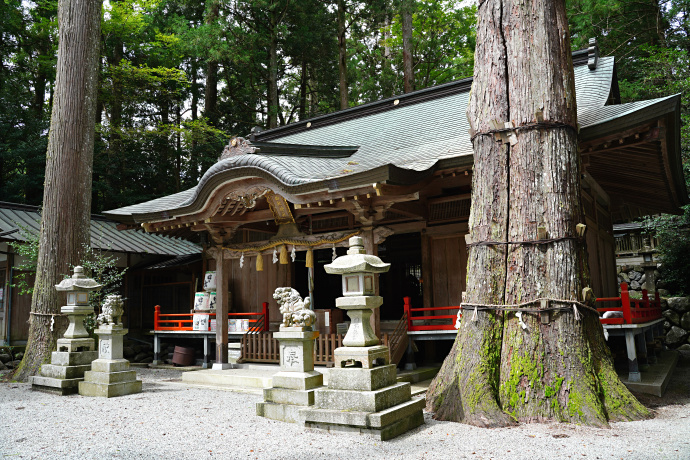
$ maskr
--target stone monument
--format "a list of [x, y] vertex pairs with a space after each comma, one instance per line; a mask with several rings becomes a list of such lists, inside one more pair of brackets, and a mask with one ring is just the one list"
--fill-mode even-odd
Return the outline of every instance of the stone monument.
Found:
[[310, 303], [309, 297], [302, 299], [297, 291], [288, 287], [281, 287], [276, 289], [274, 297], [278, 302], [283, 319], [279, 332], [272, 335], [280, 342], [280, 372], [272, 377], [273, 387], [264, 389], [264, 402], [257, 403], [257, 415], [277, 420], [295, 423], [303, 422], [299, 410], [312, 405], [314, 401], [314, 389], [323, 385], [323, 375], [314, 370], [314, 341], [320, 334], [313, 330], [316, 319], [315, 313], [309, 309]]
[[99, 337], [98, 359], [92, 362], [90, 371], [85, 372], [83, 381], [79, 383], [79, 394], [85, 396], [113, 397], [142, 392], [142, 382], [136, 379], [136, 371], [129, 369], [129, 361], [123, 358], [123, 339], [128, 330], [123, 328], [121, 317], [123, 313], [123, 303], [119, 295], [109, 295], [106, 299], [103, 306], [103, 312], [97, 317], [99, 328], [94, 331]]
[[67, 304], [61, 308], [61, 313], [68, 316], [69, 325], [62, 338], [57, 340], [57, 351], [52, 352], [50, 364], [44, 364], [41, 368], [40, 375], [31, 377], [32, 390], [55, 393], [62, 395], [78, 393], [78, 383], [83, 380], [84, 373], [91, 368], [91, 362], [97, 358], [99, 354], [95, 350], [95, 341], [90, 337], [83, 324], [85, 317], [94, 313], [93, 307], [89, 304], [89, 292], [102, 288], [95, 280], [86, 277], [83, 273], [83, 267], [76, 266], [72, 277], [64, 279], [61, 283], [55, 286], [56, 290], [67, 292]]
[[424, 423], [423, 410], [425, 403], [423, 399], [411, 399], [410, 383], [397, 383], [397, 373], [395, 364], [390, 364], [390, 355], [388, 347], [382, 345], [371, 328], [369, 319], [374, 309], [382, 305], [383, 298], [375, 295], [377, 274], [387, 272], [390, 266], [374, 255], [366, 254], [361, 236], [349, 239], [350, 248], [347, 255], [338, 258], [325, 267], [327, 273], [342, 275], [343, 297], [336, 298], [336, 307], [346, 310], [351, 319], [351, 324], [341, 347], [334, 351], [335, 367], [329, 371], [328, 387], [314, 390], [314, 406], [299, 411], [308, 427], [330, 430], [352, 431], [372, 434], [383, 440], [391, 439]]

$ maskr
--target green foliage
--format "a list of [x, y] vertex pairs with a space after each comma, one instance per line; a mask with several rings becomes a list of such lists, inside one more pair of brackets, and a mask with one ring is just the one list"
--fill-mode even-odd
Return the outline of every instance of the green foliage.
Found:
[[[314, 0], [237, 0], [232, 2], [179, 0], [113, 0], [103, 5], [100, 89], [95, 147], [92, 207], [95, 213], [191, 188], [216, 160], [230, 136], [247, 134], [255, 126], [267, 126], [270, 114], [281, 125], [339, 109], [339, 82], [336, 4]], [[34, 1], [6, 0], [0, 3], [0, 20], [4, 26], [0, 43], [0, 195], [4, 200], [32, 204], [41, 204], [48, 130], [56, 63], [56, 0]], [[354, 105], [402, 93], [402, 44], [399, 0], [345, 0], [349, 101]], [[416, 0], [414, 17], [413, 56], [417, 90], [471, 75], [474, 43], [475, 7], [464, 7], [459, 0]], [[279, 105], [268, 110], [269, 82], [275, 77]], [[272, 66], [270, 49], [276, 50], [277, 62]]]
[[96, 319], [101, 310], [101, 306], [105, 298], [109, 295], [119, 293], [127, 268], [121, 269], [117, 268], [117, 259], [113, 256], [108, 254], [104, 251], [85, 245], [84, 257], [81, 264], [85, 270], [85, 275], [92, 278], [103, 286], [100, 290], [92, 291], [89, 296], [89, 303], [94, 309], [94, 313], [85, 318], [84, 323], [85, 328], [91, 333], [96, 327]]
[[587, 48], [589, 38], [597, 38], [602, 55], [615, 56], [619, 79], [636, 80], [645, 74], [637, 67], [637, 59], [645, 55], [643, 47], [651, 45], [662, 45], [666, 39], [664, 34], [668, 24], [658, 0], [645, 1], [615, 0], [566, 0], [572, 46], [574, 50]]
[[683, 209], [685, 214], [679, 216], [669, 215], [648, 218], [644, 223], [648, 231], [655, 233], [659, 243], [657, 247], [659, 257], [662, 263], [660, 271], [662, 280], [666, 283], [665, 287], [674, 295], [690, 295], [690, 288], [689, 284], [690, 276], [690, 237], [690, 205], [686, 205]]
[[620, 82], [622, 98], [629, 100], [639, 100], [663, 97], [674, 94], [681, 94], [681, 158], [686, 184], [690, 185], [690, 57], [688, 49], [669, 48], [652, 46], [643, 46], [644, 56], [639, 58], [637, 63], [642, 77], [633, 81], [624, 80]]
[[18, 289], [18, 295], [33, 294], [33, 285], [30, 283], [36, 271], [39, 247], [39, 236], [31, 233], [25, 228], [20, 227], [26, 242], [13, 242], [8, 244], [13, 248], [14, 252], [22, 257], [22, 263], [13, 267], [16, 272], [13, 277], [18, 281], [11, 287]]

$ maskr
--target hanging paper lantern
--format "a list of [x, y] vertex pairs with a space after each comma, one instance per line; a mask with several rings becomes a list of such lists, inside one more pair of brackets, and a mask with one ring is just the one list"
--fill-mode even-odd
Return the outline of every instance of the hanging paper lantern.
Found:
[[286, 245], [281, 245], [280, 254], [280, 263], [283, 264], [288, 264], [288, 254]]

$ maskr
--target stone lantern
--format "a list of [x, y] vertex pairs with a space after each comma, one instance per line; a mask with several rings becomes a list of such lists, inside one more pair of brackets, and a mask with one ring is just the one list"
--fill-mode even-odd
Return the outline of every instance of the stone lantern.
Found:
[[643, 248], [637, 252], [643, 257], [642, 269], [643, 267], [645, 274], [645, 283], [643, 288], [647, 290], [649, 294], [653, 295], [656, 290], [656, 282], [654, 273], [657, 268], [657, 264], [654, 260], [654, 254], [657, 250], [652, 249], [649, 238], [645, 238]]
[[102, 286], [92, 279], [87, 277], [83, 274], [83, 267], [75, 266], [73, 277], [64, 279], [55, 287], [57, 291], [63, 291], [67, 293], [67, 304], [61, 308], [61, 313], [67, 315], [69, 320], [69, 325], [62, 338], [57, 341], [58, 351], [64, 352], [91, 351], [95, 349], [95, 341], [90, 337], [83, 324], [85, 317], [94, 313], [94, 309], [89, 303], [89, 292], [100, 289]]
[[336, 299], [336, 307], [346, 310], [351, 320], [351, 325], [342, 343], [347, 347], [367, 347], [377, 345], [381, 343], [372, 329], [369, 321], [374, 309], [380, 307], [383, 302], [383, 298], [375, 295], [377, 275], [389, 271], [390, 264], [382, 262], [378, 256], [366, 254], [361, 237], [352, 237], [350, 241], [350, 246], [347, 255], [337, 258], [330, 264], [324, 267], [328, 274], [338, 274], [342, 276], [343, 296]]
[[393, 438], [424, 423], [423, 411], [424, 399], [411, 399], [410, 383], [397, 381], [396, 365], [390, 363], [390, 353], [388, 347], [382, 345], [370, 326], [369, 319], [374, 309], [382, 306], [383, 298], [375, 295], [377, 274], [387, 272], [390, 266], [374, 255], [366, 254], [361, 236], [349, 239], [350, 246], [347, 255], [340, 257], [325, 267], [326, 273], [341, 275], [343, 284], [343, 297], [336, 298], [336, 306], [347, 311], [351, 319], [351, 325], [341, 347], [334, 351], [334, 367], [329, 371], [328, 388], [315, 388], [313, 406], [299, 410], [306, 426], [318, 429], [352, 431], [372, 434], [382, 440]]
[[57, 340], [57, 350], [51, 354], [51, 363], [43, 365], [39, 375], [31, 377], [32, 390], [56, 393], [62, 395], [77, 393], [79, 381], [83, 381], [84, 373], [91, 369], [91, 363], [98, 357], [94, 339], [90, 337], [83, 324], [85, 317], [94, 313], [93, 307], [89, 304], [89, 293], [103, 287], [94, 280], [85, 276], [81, 266], [75, 266], [73, 277], [64, 279], [55, 287], [57, 291], [63, 291], [67, 293], [67, 304], [61, 308], [61, 313], [67, 316], [69, 320], [69, 325], [62, 338]]

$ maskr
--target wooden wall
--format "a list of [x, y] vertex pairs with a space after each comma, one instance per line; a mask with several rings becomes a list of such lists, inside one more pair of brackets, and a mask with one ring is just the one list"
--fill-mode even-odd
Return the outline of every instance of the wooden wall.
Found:
[[610, 209], [610, 201], [607, 195], [591, 177], [585, 175], [583, 183], [582, 201], [586, 227], [585, 238], [587, 247], [588, 261], [590, 276], [590, 285], [597, 297], [610, 297], [618, 295], [616, 267], [615, 242], [613, 235], [612, 219]]
[[229, 307], [229, 312], [253, 312], [260, 311], [263, 302], [269, 302], [269, 314], [271, 323], [279, 323], [282, 319], [277, 303], [273, 298], [273, 293], [277, 287], [292, 286], [292, 261], [285, 265], [272, 263], [272, 255], [262, 255], [264, 271], [256, 271], [256, 256], [245, 256], [242, 269], [238, 258], [229, 260], [230, 280], [229, 286], [231, 303]]
[[444, 235], [446, 236], [429, 237], [429, 247], [431, 255], [432, 284], [432, 305], [436, 307], [449, 306], [458, 306], [462, 301], [462, 293], [465, 289], [466, 283], [467, 255], [464, 235]]
[[[11, 294], [11, 307], [10, 316], [10, 343], [23, 342], [28, 340], [29, 328], [28, 320], [30, 315], [32, 295], [30, 294], [19, 295], [19, 289], [13, 287]], [[26, 282], [31, 286], [34, 284], [35, 274], [32, 273], [27, 276]], [[15, 278], [13, 282], [16, 282], [16, 276], [21, 272], [14, 269], [13, 274]]]

